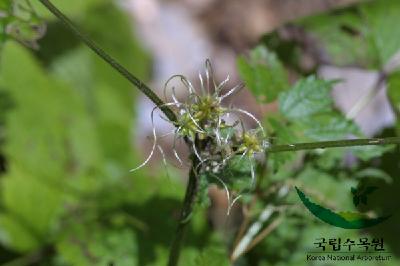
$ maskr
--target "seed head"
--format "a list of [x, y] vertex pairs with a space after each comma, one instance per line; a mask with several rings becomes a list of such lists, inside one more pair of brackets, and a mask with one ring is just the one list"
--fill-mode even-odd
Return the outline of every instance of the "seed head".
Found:
[[[226, 84], [229, 80], [229, 75], [225, 80], [218, 84], [215, 82], [213, 70], [210, 61], [206, 59], [206, 65], [205, 78], [199, 73], [200, 87], [197, 91], [187, 78], [181, 75], [174, 75], [167, 81], [164, 87], [164, 97], [167, 105], [173, 109], [177, 117], [177, 121], [173, 123], [175, 127], [174, 134], [174, 145], [172, 149], [178, 161], [182, 163], [180, 157], [175, 149], [175, 143], [177, 139], [183, 139], [200, 162], [196, 169], [198, 173], [211, 173], [223, 186], [227, 192], [228, 199], [231, 205], [237, 198], [231, 202], [227, 185], [218, 176], [224, 169], [232, 159], [238, 156], [244, 160], [249, 160], [251, 168], [251, 183], [254, 184], [255, 176], [254, 168], [255, 162], [255, 155], [258, 153], [263, 153], [268, 145], [266, 139], [265, 132], [259, 120], [252, 114], [244, 110], [237, 108], [222, 106], [222, 100], [243, 88], [242, 84], [236, 86], [230, 89], [224, 94], [222, 92]], [[168, 83], [174, 79], [179, 79], [188, 92], [186, 99], [182, 101], [179, 101], [174, 87], [170, 88]], [[255, 121], [258, 126], [256, 129], [246, 130], [244, 126], [243, 115]], [[167, 89], [171, 90], [172, 101], [167, 98]], [[237, 117], [232, 123], [228, 123], [228, 117]], [[156, 143], [156, 137], [154, 125], [153, 126], [154, 143]], [[150, 157], [153, 154], [156, 144], [154, 144]], [[160, 146], [158, 146], [162, 154], [164, 154]], [[148, 160], [149, 158], [140, 167], [144, 166]]]

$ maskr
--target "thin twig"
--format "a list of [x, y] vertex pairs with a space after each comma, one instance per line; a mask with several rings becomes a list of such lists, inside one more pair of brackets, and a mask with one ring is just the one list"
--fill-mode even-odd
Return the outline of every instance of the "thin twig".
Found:
[[400, 144], [400, 137], [391, 137], [387, 138], [382, 138], [360, 139], [341, 140], [331, 141], [327, 141], [307, 143], [300, 143], [280, 145], [272, 145], [266, 149], [267, 153], [273, 153], [289, 151], [294, 151], [316, 149], [320, 149], [340, 147], [362, 146], [375, 145], [383, 145], [396, 144]]
[[89, 47], [93, 51], [135, 86], [149, 98], [153, 103], [157, 105], [160, 109], [167, 117], [171, 122], [176, 122], [176, 116], [174, 112], [167, 106], [165, 106], [163, 101], [144, 83], [130, 72], [102, 49], [95, 43], [90, 39], [80, 32], [78, 28], [71, 22], [69, 18], [65, 16], [62, 12], [49, 1], [47, 0], [40, 0], [41, 3], [53, 14], [75, 35]]
[[[264, 223], [268, 221], [276, 210], [275, 206], [272, 204], [268, 204], [263, 210], [256, 221], [249, 227], [245, 235], [241, 239], [237, 245], [233, 249], [231, 256], [231, 261], [235, 261], [247, 250], [249, 246], [252, 242], [254, 238], [258, 233], [261, 229]], [[289, 186], [282, 186], [278, 193], [277, 198], [281, 199], [287, 195], [289, 191]]]
[[284, 220], [283, 215], [280, 215], [279, 217], [275, 219], [275, 220], [259, 233], [247, 247], [245, 251], [240, 255], [242, 255], [249, 251], [264, 239], [281, 224], [283, 221]]
[[242, 255], [248, 247], [257, 233], [259, 232], [265, 222], [270, 219], [275, 210], [273, 205], [272, 204], [268, 204], [265, 209], [261, 212], [260, 216], [257, 221], [250, 226], [246, 233], [241, 239], [237, 245], [234, 248], [231, 254], [231, 261], [234, 261]]

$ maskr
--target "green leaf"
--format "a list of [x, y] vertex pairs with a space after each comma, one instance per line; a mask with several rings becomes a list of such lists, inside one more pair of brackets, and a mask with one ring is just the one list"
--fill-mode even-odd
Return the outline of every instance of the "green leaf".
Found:
[[27, 228], [25, 224], [16, 217], [11, 214], [6, 213], [2, 212], [0, 215], [0, 241], [3, 246], [13, 250], [16, 250], [20, 252], [26, 252], [31, 251], [37, 248], [42, 244], [40, 240]]
[[245, 58], [244, 56], [240, 56], [237, 61], [239, 73], [246, 85], [252, 92], [256, 96], [258, 101], [263, 102], [271, 102], [275, 100], [281, 91], [286, 90], [289, 86], [288, 79], [286, 71], [281, 63], [278, 59], [275, 53], [271, 52], [265, 46], [259, 46], [250, 52], [249, 58]]
[[231, 265], [229, 261], [227, 252], [222, 248], [214, 247], [212, 246], [205, 249], [199, 254], [195, 260], [195, 264], [192, 266], [226, 266]]
[[[75, 156], [81, 157], [79, 147], [73, 143], [77, 136], [91, 135], [93, 126], [87, 121], [82, 101], [73, 90], [56, 80], [49, 78], [34, 58], [26, 49], [12, 42], [8, 42], [5, 47], [1, 65], [0, 84], [15, 103], [15, 107], [7, 114], [6, 121], [7, 126], [5, 130], [8, 137], [4, 149], [5, 155], [23, 165], [25, 169], [40, 177], [60, 180], [67, 172], [66, 167], [71, 166], [69, 175], [79, 174], [82, 169], [80, 164], [75, 164]], [[86, 148], [95, 146], [95, 139], [92, 134], [93, 139], [85, 142]], [[24, 72], [20, 71], [20, 64], [24, 64]], [[74, 130], [80, 130], [79, 134]], [[91, 154], [95, 157], [99, 155]]]
[[60, 264], [90, 266], [116, 265], [121, 266], [133, 266], [138, 265], [137, 254], [138, 251], [135, 236], [132, 231], [127, 229], [121, 230], [102, 228], [92, 225], [92, 228], [80, 228], [75, 234], [71, 234], [61, 241], [57, 246], [57, 250], [59, 254], [57, 259]]
[[[82, 44], [74, 49], [69, 50], [58, 57], [54, 58], [51, 64], [52, 73], [58, 78], [66, 82], [78, 92], [84, 100], [89, 110], [96, 113], [97, 131], [101, 144], [102, 151], [108, 159], [113, 161], [115, 165], [123, 165], [125, 173], [127, 167], [131, 167], [135, 164], [131, 149], [126, 148], [130, 146], [136, 130], [132, 130], [132, 117], [134, 117], [135, 111], [132, 104], [138, 91], [132, 88], [131, 84], [95, 54]], [[130, 24], [130, 20], [126, 14], [111, 4], [104, 4], [89, 12], [82, 24], [91, 37], [128, 69], [143, 80], [148, 79], [149, 67], [149, 58], [132, 34], [132, 28], [125, 26]], [[115, 38], [114, 32], [118, 32], [119, 37]], [[113, 21], [112, 25], [108, 21]]]
[[291, 126], [290, 127], [289, 123], [285, 123], [284, 119], [283, 119], [279, 117], [274, 117], [270, 116], [272, 117], [268, 117], [267, 121], [268, 125], [267, 125], [271, 135], [273, 136], [271, 141], [275, 144], [287, 144], [294, 143], [298, 141], [298, 137], [296, 136], [295, 132]]
[[356, 135], [360, 133], [358, 128], [352, 121], [345, 118], [341, 113], [334, 112], [313, 116], [312, 119], [308, 119], [300, 120], [301, 126], [305, 127], [304, 131], [304, 135], [309, 138], [313, 140], [320, 141], [333, 140], [342, 139], [346, 137], [351, 134]]
[[[270, 141], [273, 144], [289, 144], [298, 142], [299, 140], [298, 136], [296, 135], [298, 132], [292, 124], [286, 122], [284, 118], [278, 116], [274, 117], [270, 116], [267, 120], [268, 131], [272, 137]], [[289, 162], [293, 160], [296, 155], [295, 153], [287, 152], [277, 153], [268, 154], [268, 164], [270, 164], [273, 171], [275, 172], [274, 177], [277, 177], [276, 171], [283, 170], [284, 164]]]
[[305, 18], [301, 23], [318, 41], [317, 45], [321, 45], [321, 48], [325, 50], [329, 57], [330, 61], [337, 65], [361, 65], [365, 66], [376, 65], [377, 57], [378, 56], [372, 44], [368, 41], [367, 34], [367, 27], [361, 16], [352, 10], [342, 10], [339, 12], [329, 13]]
[[312, 166], [306, 166], [300, 174], [297, 179], [301, 183], [303, 187], [308, 189], [316, 195], [318, 195], [317, 199], [321, 202], [333, 204], [332, 209], [348, 209], [352, 208], [353, 204], [353, 195], [346, 192], [352, 189], [350, 188], [356, 186], [356, 181], [349, 179], [343, 179], [339, 180], [337, 174], [333, 175], [321, 170], [313, 168]]
[[[95, 132], [93, 123], [89, 120], [82, 101], [76, 92], [58, 80], [49, 78], [27, 49], [13, 42], [8, 42], [5, 47], [1, 63], [0, 84], [11, 98], [15, 107], [6, 113], [6, 141], [3, 149], [10, 169], [4, 179], [2, 190], [6, 212], [3, 217], [6, 234], [15, 234], [17, 226], [24, 229], [19, 230], [17, 235], [10, 235], [6, 244], [12, 249], [21, 250], [31, 250], [51, 241], [50, 234], [53, 224], [58, 217], [56, 213], [63, 210], [60, 204], [64, 192], [71, 192], [71, 183], [80, 190], [95, 190], [102, 184], [98, 178], [89, 186], [80, 186], [88, 180], [93, 179], [93, 175], [98, 173], [102, 156], [98, 149], [99, 144]], [[14, 221], [15, 226], [9, 227], [10, 220]], [[25, 71], [20, 71], [22, 64]]]
[[5, 12], [3, 11], [7, 11], [10, 8], [11, 4], [11, 0], [2, 0], [4, 1], [0, 2], [0, 11]]
[[[79, 243], [85, 244], [96, 259], [97, 265], [107, 265], [111, 260], [117, 265], [136, 265], [138, 257], [136, 242], [131, 232], [127, 233], [105, 227], [98, 227], [93, 223], [80, 231], [70, 230], [71, 224], [80, 224], [86, 215], [97, 221], [110, 220], [107, 212], [136, 202], [132, 212], [142, 208], [141, 216], [149, 214], [148, 210], [158, 208], [166, 211], [163, 217], [170, 216], [166, 230], [153, 215], [146, 222], [154, 222], [153, 228], [163, 228], [150, 235], [163, 238], [164, 246], [171, 238], [164, 232], [173, 232], [176, 223], [171, 214], [174, 207], [179, 205], [177, 200], [166, 202], [164, 198], [152, 203], [151, 208], [145, 205], [147, 200], [157, 194], [168, 194], [180, 199], [184, 191], [180, 182], [172, 183], [164, 176], [150, 178], [141, 171], [131, 174], [127, 171], [137, 163], [133, 155], [132, 134], [133, 100], [136, 92], [128, 82], [89, 50], [76, 43], [44, 60], [47, 68], [42, 67], [41, 60], [37, 60], [31, 52], [20, 45], [10, 41], [5, 45], [0, 68], [0, 86], [5, 108], [10, 101], [14, 107], [6, 113], [0, 111], [6, 122], [3, 128], [7, 135], [3, 154], [7, 160], [7, 174], [1, 180], [2, 210], [0, 216], [0, 240], [8, 249], [23, 252], [38, 249], [48, 244], [53, 246], [62, 233], [66, 232], [59, 250], [62, 255], [60, 265], [96, 265], [87, 259]], [[97, 40], [105, 33], [100, 44], [123, 61], [132, 71], [145, 77], [148, 72], [148, 59], [133, 38], [128, 18], [113, 6], [108, 5], [90, 12], [90, 32], [97, 32]], [[64, 217], [62, 231], [57, 227], [61, 214], [68, 212]], [[42, 49], [38, 55], [48, 53], [47, 49]], [[116, 30], [120, 35], [122, 42], [115, 35]], [[75, 211], [82, 212], [77, 215], [69, 215]], [[79, 242], [68, 242], [73, 237]], [[150, 249], [160, 242], [154, 241]], [[126, 219], [134, 225], [133, 219]], [[150, 234], [143, 234], [144, 240]], [[58, 23], [53, 27], [62, 27]], [[125, 228], [131, 227], [126, 223]]]
[[400, 50], [400, 28], [393, 25], [398, 25], [398, 19], [400, 15], [400, 2], [396, 0], [378, 0], [361, 7], [362, 14], [365, 19], [365, 23], [369, 26], [368, 36], [374, 45], [380, 58], [381, 68]]
[[27, 172], [12, 166], [8, 173], [2, 180], [2, 201], [5, 209], [1, 215], [0, 221], [1, 235], [6, 236], [1, 239], [4, 245], [15, 250], [22, 251], [31, 251], [49, 242], [53, 233], [60, 214], [63, 195], [60, 191], [54, 188], [54, 184], [45, 182]]
[[360, 65], [382, 69], [400, 48], [400, 29], [392, 26], [397, 24], [400, 13], [400, 3], [396, 0], [379, 0], [370, 2], [351, 8], [332, 13], [309, 17], [303, 20], [301, 24], [316, 37], [322, 45], [322, 49], [326, 50], [329, 56], [329, 60], [338, 65]]
[[348, 150], [352, 152], [355, 156], [363, 161], [368, 161], [374, 158], [380, 157], [385, 153], [393, 150], [396, 147], [393, 145], [389, 145], [385, 146], [360, 146], [348, 148]]
[[328, 81], [317, 79], [313, 76], [311, 76], [297, 82], [289, 91], [281, 93], [279, 97], [279, 109], [282, 114], [289, 119], [294, 120], [301, 118], [305, 119], [310, 116], [318, 113], [329, 112], [331, 111], [332, 100], [330, 94], [333, 82], [334, 81]]

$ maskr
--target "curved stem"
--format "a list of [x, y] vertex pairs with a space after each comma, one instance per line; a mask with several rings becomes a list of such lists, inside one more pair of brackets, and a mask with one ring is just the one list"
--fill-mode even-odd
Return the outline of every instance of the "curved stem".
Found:
[[374, 145], [383, 145], [396, 144], [400, 144], [400, 137], [391, 137], [387, 138], [382, 138], [360, 139], [341, 140], [331, 141], [327, 141], [307, 143], [301, 143], [281, 145], [272, 145], [265, 151], [271, 153], [290, 151], [308, 150], [313, 149], [321, 149], [339, 147], [361, 146]]
[[183, 205], [181, 210], [179, 223], [172, 243], [170, 249], [169, 259], [167, 266], [176, 266], [178, 263], [181, 247], [183, 240], [186, 227], [189, 222], [191, 218], [192, 213], [198, 190], [198, 177], [197, 172], [198, 166], [200, 162], [197, 156], [192, 156], [192, 166], [190, 172], [184, 200]]
[[92, 50], [112, 67], [116, 70], [128, 80], [142, 92], [155, 104], [160, 107], [160, 109], [167, 117], [171, 122], [176, 122], [176, 115], [169, 107], [165, 106], [163, 101], [144, 83], [130, 72], [102, 49], [90, 39], [80, 32], [76, 26], [56, 7], [48, 0], [40, 0], [41, 3], [53, 14], [75, 35], [82, 41]]

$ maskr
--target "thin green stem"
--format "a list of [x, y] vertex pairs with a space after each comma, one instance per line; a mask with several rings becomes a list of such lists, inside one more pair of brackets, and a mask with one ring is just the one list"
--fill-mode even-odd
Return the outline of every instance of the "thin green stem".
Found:
[[301, 143], [282, 145], [271, 145], [267, 150], [268, 153], [273, 153], [289, 151], [294, 151], [316, 149], [321, 149], [339, 147], [361, 146], [376, 145], [400, 144], [400, 137], [392, 137], [388, 138], [382, 138], [360, 139], [341, 140], [331, 141], [327, 141], [307, 143]]
[[200, 162], [196, 156], [191, 156], [193, 157], [191, 170], [190, 171], [188, 183], [186, 189], [185, 197], [181, 211], [179, 224], [175, 233], [173, 241], [170, 248], [170, 252], [169, 257], [168, 266], [177, 266], [178, 262], [185, 231], [187, 225], [191, 219], [193, 208], [197, 196], [198, 188], [198, 176], [197, 172], [198, 166]]
[[41, 3], [52, 13], [74, 34], [99, 56], [128, 80], [142, 92], [155, 104], [156, 104], [171, 122], [176, 122], [176, 115], [169, 107], [165, 106], [163, 101], [144, 83], [130, 72], [102, 49], [90, 39], [80, 32], [76, 26], [56, 7], [48, 0], [40, 0]]

